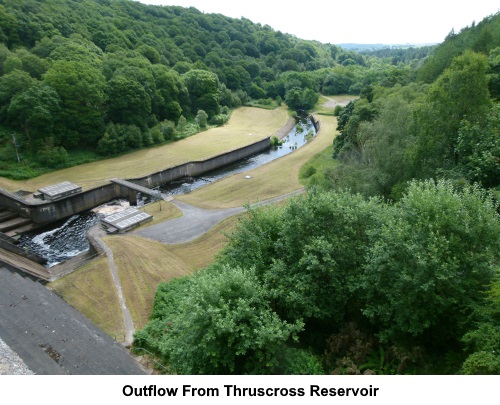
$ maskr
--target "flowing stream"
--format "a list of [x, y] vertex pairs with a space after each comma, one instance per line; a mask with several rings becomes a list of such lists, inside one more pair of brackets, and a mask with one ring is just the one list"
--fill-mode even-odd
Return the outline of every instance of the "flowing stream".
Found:
[[[21, 247], [37, 254], [47, 259], [47, 267], [51, 267], [89, 250], [89, 243], [86, 236], [87, 230], [97, 223], [102, 216], [128, 208], [128, 201], [120, 200], [110, 202], [85, 213], [79, 214], [37, 230], [23, 234], [19, 239]], [[204, 186], [231, 175], [244, 172], [260, 166], [288, 154], [306, 144], [311, 137], [317, 135], [314, 126], [309, 118], [303, 118], [290, 132], [284, 139], [281, 146], [271, 148], [267, 150], [234, 163], [196, 177], [183, 178], [163, 185], [160, 189], [163, 194], [170, 195], [176, 195], [185, 194]], [[148, 197], [139, 197], [138, 206], [149, 203]]]

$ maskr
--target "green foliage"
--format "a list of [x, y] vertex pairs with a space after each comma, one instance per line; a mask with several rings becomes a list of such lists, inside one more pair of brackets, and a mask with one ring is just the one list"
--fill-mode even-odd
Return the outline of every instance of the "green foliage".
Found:
[[454, 59], [452, 65], [432, 84], [425, 104], [416, 113], [416, 124], [417, 142], [412, 153], [414, 161], [415, 170], [424, 175], [434, 175], [438, 168], [450, 169], [458, 163], [457, 147], [458, 133], [462, 120], [466, 119], [470, 122], [482, 125], [491, 105], [491, 100], [489, 96], [487, 72], [488, 66], [486, 57], [482, 55], [469, 51]]
[[481, 351], [474, 353], [467, 358], [464, 363], [462, 369], [463, 374], [476, 375], [484, 375], [488, 374], [495, 375], [500, 375], [500, 356], [496, 353]]
[[99, 141], [97, 150], [99, 154], [108, 155], [114, 155], [125, 151], [129, 149], [143, 147], [143, 135], [140, 129], [136, 125], [110, 124], [106, 127], [106, 131], [104, 135]]
[[62, 147], [53, 147], [53, 141], [49, 139], [38, 153], [37, 158], [40, 164], [45, 167], [54, 169], [58, 169], [66, 167], [69, 161], [69, 157], [67, 151]]
[[183, 80], [189, 92], [191, 102], [192, 110], [196, 111], [200, 110], [204, 110], [208, 115], [210, 117], [219, 113], [220, 106], [219, 103], [219, 98], [220, 94], [218, 78], [216, 74], [202, 70], [191, 70], [183, 75]]
[[212, 125], [221, 126], [228, 122], [230, 118], [230, 115], [228, 114], [217, 114], [210, 119], [209, 123]]
[[466, 346], [468, 356], [463, 364], [461, 372], [464, 374], [492, 374], [496, 375], [500, 374], [500, 282], [498, 270], [497, 271], [496, 277], [489, 291], [485, 305], [479, 306], [475, 308], [475, 314], [478, 319], [477, 325], [465, 334], [462, 340]]
[[206, 128], [208, 123], [208, 116], [206, 112], [202, 110], [198, 110], [197, 114], [195, 118], [195, 121], [200, 128]]
[[49, 86], [38, 82], [31, 86], [26, 91], [17, 93], [12, 99], [7, 111], [8, 120], [18, 128], [23, 130], [30, 141], [41, 140], [50, 136], [55, 124], [55, 120], [60, 110], [60, 99], [57, 93]]
[[107, 95], [108, 99], [113, 101], [109, 104], [108, 111], [108, 115], [110, 120], [115, 123], [140, 125], [143, 124], [144, 118], [151, 113], [151, 99], [141, 84], [137, 81], [126, 77], [121, 74], [112, 78], [107, 84]]
[[270, 139], [270, 143], [272, 147], [276, 147], [282, 145], [282, 141], [277, 137], [276, 136], [272, 136]]
[[294, 200], [282, 211], [272, 210], [252, 212], [250, 218], [242, 224], [238, 233], [233, 236], [222, 259], [232, 263], [244, 263], [250, 267], [254, 267], [257, 275], [272, 298], [274, 310], [288, 319], [304, 319], [313, 318], [329, 322], [332, 326], [341, 321], [348, 310], [348, 301], [352, 307], [355, 301], [351, 294], [359, 277], [358, 271], [366, 246], [366, 232], [372, 223], [378, 204], [374, 202], [366, 202], [359, 196], [353, 196], [348, 193], [338, 193], [326, 194], [309, 192], [306, 198]]
[[492, 108], [487, 116], [486, 121], [483, 125], [473, 124], [466, 120], [462, 121], [461, 125], [458, 131], [458, 138], [456, 148], [456, 152], [459, 162], [459, 168], [463, 171], [466, 178], [473, 182], [479, 182], [485, 187], [494, 187], [500, 185], [500, 166], [498, 161], [500, 154], [500, 138], [498, 135], [500, 132], [500, 106], [497, 104]]
[[379, 329], [379, 335], [384, 341], [403, 342], [415, 337], [428, 345], [441, 347], [458, 338], [471, 324], [471, 315], [474, 305], [483, 302], [482, 292], [492, 280], [495, 264], [498, 260], [500, 227], [498, 217], [492, 204], [478, 188], [467, 188], [460, 192], [455, 191], [449, 183], [443, 181], [436, 183], [430, 181], [423, 183], [412, 183], [406, 194], [392, 210], [383, 214], [381, 226], [370, 234], [372, 242], [363, 276], [363, 292], [365, 296], [365, 305], [363, 312]]
[[302, 90], [298, 88], [294, 88], [286, 92], [285, 101], [289, 107], [295, 110], [311, 110], [315, 106], [319, 99], [319, 95], [313, 90], [309, 88]]
[[336, 105], [334, 109], [334, 111], [333, 115], [337, 117], [339, 117], [343, 111], [344, 109], [344, 107], [340, 105]]
[[470, 49], [487, 55], [490, 50], [500, 46], [500, 17], [497, 13], [486, 18], [477, 24], [474, 23], [472, 26], [463, 28], [460, 33], [456, 33], [452, 30], [446, 38], [444, 42], [437, 47], [430, 58], [427, 59], [418, 72], [418, 79], [431, 84], [445, 69], [449, 67], [453, 59], [462, 53], [467, 49]]
[[[184, 374], [265, 374], [274, 373], [280, 362], [277, 354], [283, 349], [285, 342], [293, 338], [302, 328], [303, 324], [297, 322], [292, 324], [282, 321], [270, 308], [265, 298], [265, 292], [251, 271], [222, 267], [203, 271], [181, 286], [185, 287], [183, 296], [176, 295], [157, 298], [153, 318], [163, 322], [164, 329], [159, 342], [152, 341], [164, 358], [168, 359], [170, 365], [177, 373]], [[152, 324], [136, 336], [135, 344], [139, 346], [148, 343], [148, 329], [157, 326], [157, 322]], [[166, 307], [163, 311], [158, 310], [160, 306]]]
[[105, 99], [105, 79], [100, 70], [85, 62], [60, 60], [53, 63], [51, 67], [44, 76], [44, 82], [53, 88], [58, 94], [62, 101], [61, 121], [66, 129], [80, 135], [76, 137], [62, 137], [61, 144], [67, 146], [73, 147], [81, 143], [86, 144], [92, 144], [99, 135], [99, 131], [103, 123], [104, 115], [103, 107]]

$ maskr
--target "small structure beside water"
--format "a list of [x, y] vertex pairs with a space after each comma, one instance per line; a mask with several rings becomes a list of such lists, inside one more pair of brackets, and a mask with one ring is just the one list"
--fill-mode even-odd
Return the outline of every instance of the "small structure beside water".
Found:
[[126, 232], [138, 226], [148, 222], [154, 218], [152, 216], [146, 213], [134, 208], [129, 208], [127, 210], [113, 214], [101, 219], [101, 223], [105, 226], [108, 233], [121, 233]]
[[38, 190], [40, 194], [35, 194], [34, 196], [43, 200], [47, 200], [52, 201], [58, 200], [82, 192], [82, 187], [68, 181], [64, 182], [42, 188]]

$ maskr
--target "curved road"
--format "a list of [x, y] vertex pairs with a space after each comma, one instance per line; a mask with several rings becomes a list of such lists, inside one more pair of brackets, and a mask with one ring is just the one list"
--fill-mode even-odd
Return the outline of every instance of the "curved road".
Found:
[[[196, 207], [174, 199], [172, 203], [183, 212], [183, 216], [141, 229], [132, 233], [146, 238], [153, 239], [168, 244], [176, 244], [188, 242], [200, 237], [221, 221], [231, 216], [245, 211], [245, 207], [240, 207], [217, 210], [209, 210]], [[293, 192], [274, 198], [251, 205], [253, 207], [270, 204], [282, 200], [291, 196], [303, 193], [303, 188]]]

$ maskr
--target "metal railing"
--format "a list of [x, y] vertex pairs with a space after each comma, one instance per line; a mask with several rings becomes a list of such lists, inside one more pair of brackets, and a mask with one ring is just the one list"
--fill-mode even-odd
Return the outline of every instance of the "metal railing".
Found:
[[133, 346], [132, 351], [136, 351], [141, 350], [145, 352], [151, 356], [151, 358], [147, 360], [149, 361], [147, 362], [151, 361], [162, 368], [166, 371], [169, 371], [169, 369], [165, 366], [157, 361], [154, 357], [154, 354], [146, 349], [137, 347], [134, 347]]

